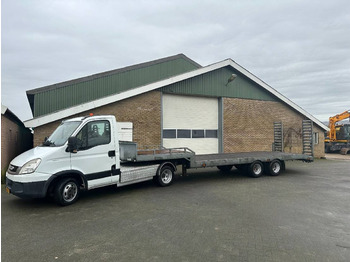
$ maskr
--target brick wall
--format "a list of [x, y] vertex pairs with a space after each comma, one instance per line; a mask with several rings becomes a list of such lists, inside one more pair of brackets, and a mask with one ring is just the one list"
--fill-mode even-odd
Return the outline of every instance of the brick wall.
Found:
[[[282, 121], [284, 126], [284, 152], [302, 153], [301, 126], [302, 121], [305, 117], [293, 110], [283, 103], [279, 102], [264, 101], [230, 98], [224, 98], [224, 152], [271, 151], [273, 140], [273, 121]], [[117, 121], [122, 122], [132, 122], [134, 127], [134, 135], [133, 140], [138, 143], [140, 147], [150, 145], [161, 145], [161, 94], [157, 91], [152, 91], [147, 93], [81, 113], [70, 118], [77, 116], [85, 116], [92, 112], [96, 115], [108, 114], [116, 116]], [[34, 138], [34, 146], [38, 145], [42, 143], [45, 137], [50, 135], [53, 131], [61, 122], [61, 120], [37, 128], [35, 129]], [[324, 134], [322, 129], [314, 125], [314, 132], [319, 132], [319, 144], [315, 146], [315, 156], [320, 157], [324, 156]]]
[[32, 136], [30, 130], [19, 125], [4, 115], [1, 115], [1, 170], [7, 169], [8, 165], [11, 161], [14, 158], [21, 153], [31, 148], [32, 146]]
[[[104, 106], [69, 117], [70, 118], [78, 116], [86, 116], [92, 113], [95, 115], [114, 115], [118, 122], [133, 122], [134, 133], [133, 140], [139, 144], [139, 147], [150, 145], [161, 145], [161, 132], [160, 128], [161, 118], [161, 93], [157, 91], [153, 91], [147, 93]], [[62, 120], [59, 120], [49, 124], [35, 128], [34, 133], [34, 146], [41, 145], [45, 137], [50, 135], [55, 130]]]
[[1, 115], [1, 153], [2, 151], [1, 158], [1, 165], [2, 169], [6, 169], [12, 158], [16, 156], [16, 149], [18, 142], [17, 140], [19, 129], [18, 125], [7, 118], [5, 116]]
[[[284, 130], [284, 152], [297, 153], [302, 153], [302, 139], [301, 135], [302, 129], [302, 120], [306, 118], [283, 103], [279, 102], [251, 100], [232, 98], [224, 98], [224, 152], [236, 152], [259, 151], [271, 151], [274, 138], [273, 135], [273, 121], [282, 121]], [[319, 132], [319, 144], [314, 146], [314, 153], [315, 157], [320, 157], [324, 156], [324, 134], [322, 129], [314, 124], [314, 132]]]

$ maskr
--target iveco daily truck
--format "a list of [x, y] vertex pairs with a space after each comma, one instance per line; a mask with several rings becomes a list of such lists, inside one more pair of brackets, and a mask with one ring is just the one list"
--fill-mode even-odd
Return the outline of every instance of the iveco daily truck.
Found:
[[291, 160], [314, 161], [310, 155], [275, 152], [258, 152], [197, 155], [191, 150], [187, 148], [158, 148], [150, 150], [138, 150], [136, 143], [119, 141], [118, 132], [118, 124], [114, 116], [91, 116], [75, 118], [63, 121], [59, 127], [48, 137], [42, 145], [34, 148], [18, 156], [10, 163], [6, 176], [6, 188], [7, 192], [22, 198], [42, 198], [51, 195], [59, 205], [69, 205], [77, 201], [81, 191], [112, 185], [123, 186], [148, 180], [152, 180], [160, 186], [169, 186], [173, 181], [175, 172], [178, 166], [182, 166], [182, 174], [186, 174], [187, 169], [194, 168], [217, 167], [221, 170], [228, 171], [234, 166], [254, 177], [260, 177], [264, 172], [273, 175], [278, 175], [285, 168], [284, 161]]

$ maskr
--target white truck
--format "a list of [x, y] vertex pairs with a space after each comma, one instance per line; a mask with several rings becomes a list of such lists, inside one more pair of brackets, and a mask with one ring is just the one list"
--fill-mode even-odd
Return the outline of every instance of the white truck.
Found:
[[229, 171], [233, 166], [255, 178], [260, 176], [265, 172], [275, 176], [285, 169], [285, 160], [300, 160], [309, 162], [313, 161], [313, 157], [307, 155], [276, 152], [223, 153], [219, 154], [197, 155], [188, 148], [174, 148], [170, 149], [160, 148], [149, 150], [137, 150], [137, 143], [119, 141], [118, 134], [118, 124], [114, 116], [89, 116], [75, 118], [63, 121], [59, 127], [47, 138], [43, 144], [20, 155], [11, 161], [6, 176], [6, 191], [19, 197], [26, 198], [40, 198], [52, 196], [59, 205], [69, 205], [77, 201], [81, 191], [112, 185], [123, 186], [153, 179], [159, 186], [169, 186], [173, 181], [177, 166], [182, 166], [182, 174], [185, 175], [188, 168], [218, 167], [221, 171]]

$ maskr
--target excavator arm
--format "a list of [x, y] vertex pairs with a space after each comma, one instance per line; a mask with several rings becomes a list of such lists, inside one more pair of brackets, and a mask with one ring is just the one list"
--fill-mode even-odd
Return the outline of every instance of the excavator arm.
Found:
[[350, 118], [350, 110], [347, 110], [340, 114], [338, 114], [334, 116], [329, 118], [329, 126], [330, 130], [328, 134], [329, 140], [331, 141], [335, 141], [336, 139], [336, 124], [337, 122], [345, 119]]

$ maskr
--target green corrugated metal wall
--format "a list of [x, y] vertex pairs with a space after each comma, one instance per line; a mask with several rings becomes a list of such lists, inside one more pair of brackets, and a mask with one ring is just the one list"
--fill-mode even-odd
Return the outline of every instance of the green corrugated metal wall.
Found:
[[110, 95], [119, 93], [131, 89], [164, 79], [186, 72], [191, 71], [199, 67], [183, 58], [177, 58], [179, 59], [170, 60], [146, 66], [147, 67], [138, 68], [109, 75], [81, 82], [70, 84], [66, 86], [37, 93], [34, 96], [34, 117], [36, 117], [74, 106]]
[[[276, 101], [276, 98], [271, 94], [237, 71], [231, 68], [225, 67], [205, 74], [161, 88], [164, 93], [169, 93], [191, 95], [211, 96], [218, 97], [227, 97], [251, 99], [259, 100]], [[237, 78], [226, 86], [228, 80], [233, 73], [237, 75]]]

